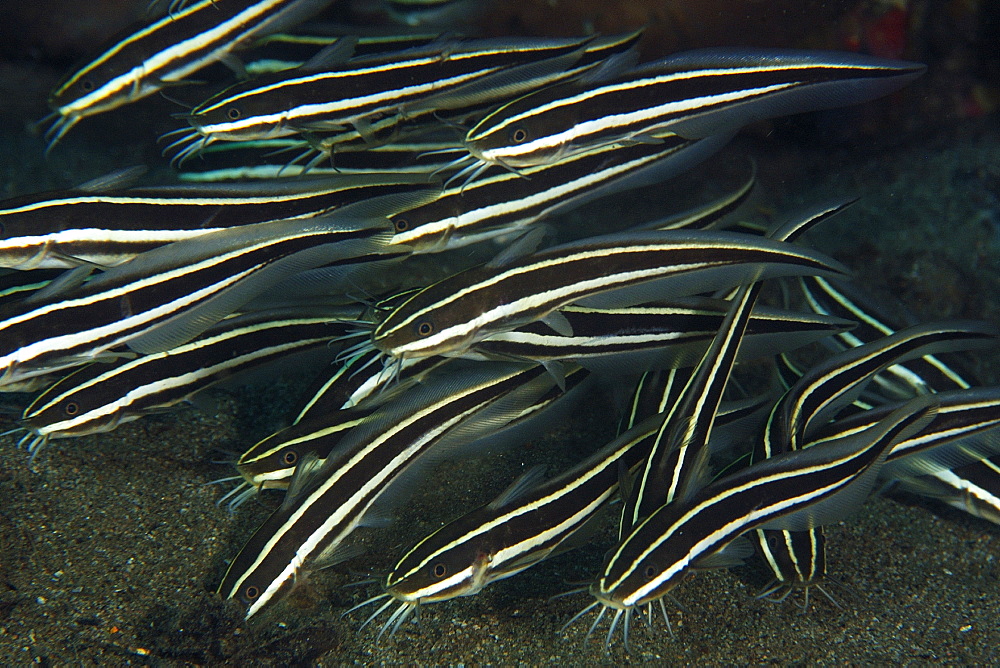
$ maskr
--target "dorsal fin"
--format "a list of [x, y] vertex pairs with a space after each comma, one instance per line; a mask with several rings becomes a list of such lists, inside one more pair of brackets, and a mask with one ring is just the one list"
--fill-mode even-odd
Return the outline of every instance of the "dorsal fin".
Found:
[[516, 260], [534, 253], [538, 248], [546, 232], [544, 228], [533, 228], [524, 234], [518, 237], [488, 263], [487, 266], [493, 268], [500, 268], [508, 265]]
[[488, 505], [489, 509], [496, 510], [514, 502], [520, 498], [527, 492], [537, 486], [544, 480], [546, 467], [540, 464], [532, 467], [522, 474]]
[[561, 336], [569, 337], [573, 336], [573, 329], [572, 325], [565, 315], [559, 311], [554, 311], [541, 318], [541, 321], [548, 326], [554, 331]]
[[74, 189], [90, 193], [99, 193], [131, 187], [144, 175], [148, 172], [148, 167], [144, 165], [136, 165], [105, 174], [80, 184]]
[[298, 68], [303, 71], [319, 71], [334, 65], [340, 64], [348, 60], [353, 56], [358, 40], [357, 36], [344, 36], [322, 49]]
[[289, 486], [282, 504], [282, 509], [290, 508], [295, 500], [301, 497], [317, 480], [315, 474], [322, 466], [325, 460], [320, 458], [315, 452], [309, 452], [302, 457], [295, 469], [291, 478]]

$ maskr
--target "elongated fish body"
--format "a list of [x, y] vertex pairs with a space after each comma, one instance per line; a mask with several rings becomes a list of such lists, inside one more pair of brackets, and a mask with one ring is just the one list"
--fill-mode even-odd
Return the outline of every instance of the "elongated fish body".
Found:
[[556, 477], [521, 490], [516, 494], [504, 494], [496, 500], [445, 525], [413, 547], [400, 559], [386, 579], [386, 590], [395, 600], [412, 605], [441, 601], [475, 594], [491, 582], [514, 575], [546, 558], [587, 522], [617, 490], [622, 471], [636, 468], [648, 453], [651, 440], [662, 421], [662, 416], [653, 416], [635, 426], [582, 462]]
[[625, 147], [605, 146], [547, 165], [530, 168], [519, 174], [499, 170], [474, 180], [446, 188], [438, 200], [394, 217], [392, 221], [396, 231], [393, 243], [407, 244], [417, 252], [435, 252], [449, 250], [485, 240], [519, 233], [536, 221], [571, 210], [592, 199], [623, 190], [652, 184], [684, 171], [721, 148], [729, 137], [722, 136], [690, 142], [673, 136], [658, 144], [639, 144]]
[[[901, 328], [890, 318], [857, 288], [847, 282], [821, 278], [814, 280], [800, 280], [799, 284], [809, 306], [816, 312], [852, 318], [859, 322], [859, 327], [852, 331], [842, 333], [836, 337], [845, 348], [855, 347], [892, 334]], [[875, 376], [874, 383], [879, 393], [889, 399], [897, 400], [910, 398], [918, 394], [957, 388], [967, 388], [972, 385], [954, 359], [944, 356], [929, 355], [901, 364], [893, 365]]]
[[202, 151], [197, 162], [187, 162], [184, 169], [177, 177], [184, 183], [210, 183], [240, 180], [264, 180], [277, 179], [290, 180], [296, 177], [338, 177], [349, 176], [375, 179], [377, 174], [402, 177], [439, 172], [448, 168], [451, 158], [434, 160], [424, 159], [424, 154], [454, 147], [457, 142], [453, 139], [444, 140], [440, 134], [426, 138], [423, 131], [410, 138], [398, 139], [386, 145], [368, 146], [362, 151], [343, 151], [338, 153], [334, 167], [305, 164], [290, 164], [287, 156], [292, 151], [300, 156], [313, 153], [308, 140], [293, 137], [245, 142], [226, 142], [213, 144]]
[[[386, 588], [390, 595], [406, 604], [413, 605], [476, 593], [491, 581], [512, 575], [538, 562], [554, 550], [595, 513], [616, 489], [623, 470], [630, 471], [649, 459], [651, 450], [671, 423], [674, 405], [632, 427], [600, 451], [566, 473], [506, 502], [502, 499], [443, 527], [414, 547], [396, 566], [386, 580]], [[728, 351], [732, 362], [742, 329], [732, 329], [733, 313], [725, 318], [732, 338], [719, 335], [706, 357], [714, 364], [721, 351]], [[691, 393], [690, 387], [713, 387], [719, 400], [729, 369], [720, 364], [721, 381], [687, 386], [681, 396]], [[744, 326], [752, 305], [743, 289], [731, 312], [739, 311]], [[718, 401], [707, 401], [704, 406], [705, 413], [711, 411], [710, 422], [714, 419]], [[700, 377], [706, 376], [704, 363], [695, 374]], [[717, 343], [721, 339], [737, 341], [735, 345]]]
[[[577, 51], [534, 63], [520, 64], [486, 76], [482, 80], [463, 85], [442, 95], [434, 95], [425, 100], [408, 103], [395, 114], [387, 113], [364, 119], [344, 128], [335, 128], [333, 132], [310, 132], [309, 136], [315, 155], [306, 166], [318, 165], [327, 158], [336, 163], [335, 154], [363, 151], [370, 147], [399, 141], [420, 130], [421, 124], [439, 128], [442, 118], [452, 130], [460, 130], [447, 154], [462, 153], [461, 140], [467, 126], [482, 117], [495, 105], [521, 93], [575, 77], [592, 69], [607, 58], [634, 53], [631, 48], [637, 43], [641, 33], [635, 32], [605, 37], [598, 36], [588, 39]], [[450, 159], [445, 168], [465, 164], [466, 158]], [[192, 144], [195, 149], [203, 144]]]
[[292, 354], [322, 347], [346, 331], [347, 325], [332, 314], [311, 317], [286, 315], [279, 317], [255, 314], [248, 316], [229, 318], [193, 341], [176, 348], [131, 360], [123, 359], [110, 364], [95, 363], [73, 372], [39, 395], [25, 411], [21, 419], [40, 444], [50, 440], [110, 431], [119, 425], [186, 400], [195, 394], [236, 373]]
[[0, 203], [0, 266], [19, 269], [48, 268], [70, 268], [84, 264], [114, 266], [131, 259], [140, 253], [170, 243], [192, 239], [216, 231], [271, 221], [303, 219], [330, 214], [339, 208], [373, 198], [411, 191], [424, 182], [420, 177], [393, 176], [337, 177], [275, 183], [186, 186], [134, 189], [103, 193], [67, 191], [29, 195]]
[[330, 374], [323, 374], [307, 394], [308, 398], [296, 413], [293, 419], [294, 424], [335, 411], [348, 409], [362, 405], [377, 405], [436, 369], [448, 360], [441, 358], [429, 358], [415, 359], [401, 366], [398, 374], [375, 363], [379, 359], [378, 351], [370, 351], [358, 356]]
[[[303, 65], [323, 50], [346, 38], [342, 35], [274, 33], [254, 41], [253, 45], [244, 55], [246, 73], [254, 77], [297, 68]], [[417, 34], [378, 35], [350, 37], [353, 41], [352, 57], [364, 57], [425, 46], [441, 36], [435, 33]]]
[[662, 507], [636, 527], [623, 542], [608, 555], [600, 577], [590, 589], [600, 604], [617, 609], [614, 625], [622, 613], [658, 599], [675, 586], [698, 560], [722, 548], [743, 533], [814, 505], [840, 492], [849, 493], [852, 483], [859, 483], [862, 500], [870, 490], [875, 477], [865, 473], [876, 471], [885, 454], [895, 442], [926, 421], [933, 409], [933, 401], [917, 399], [859, 438], [783, 454], [717, 480], [686, 499]]
[[15, 303], [46, 287], [64, 272], [57, 270], [45, 270], [27, 274], [12, 270], [0, 270], [0, 309], [6, 308], [8, 304]]
[[[321, 51], [344, 39], [343, 35], [277, 33], [268, 35], [254, 42], [252, 49], [246, 55], [245, 70], [255, 75], [292, 69], [303, 66]], [[405, 51], [409, 49], [429, 46], [432, 42], [446, 39], [439, 33], [404, 33], [400, 34], [350, 36], [353, 42], [352, 57], [357, 59]], [[575, 67], [583, 67], [599, 62], [604, 57], [631, 47], [637, 42], [638, 32], [617, 37], [599, 38], [585, 45], [585, 52]]]
[[916, 325], [902, 330], [890, 336], [850, 349], [821, 362], [808, 370], [775, 406], [765, 434], [766, 447], [772, 452], [798, 448], [814, 439], [814, 431], [821, 428], [860, 393], [864, 385], [877, 373], [892, 364], [902, 362], [929, 354], [967, 349], [991, 348], [995, 346], [1000, 330], [990, 324], [974, 321], [957, 321]]
[[515, 66], [564, 57], [576, 59], [585, 40], [553, 40], [519, 41], [482, 40], [431, 45], [380, 57], [365, 58], [327, 67], [324, 71], [286, 72], [235, 85], [194, 108], [187, 119], [196, 131], [191, 137], [200, 147], [215, 141], [251, 140], [287, 136], [307, 131], [354, 129], [364, 132], [367, 125], [381, 116], [405, 115], [407, 109], [432, 98], [436, 101], [428, 110], [447, 107], [443, 95]]
[[472, 157], [518, 169], [549, 162], [598, 145], [649, 140], [652, 134], [671, 131], [685, 138], [696, 138], [737, 129], [758, 120], [801, 112], [849, 105], [877, 98], [900, 88], [924, 72], [923, 65], [838, 52], [705, 49], [667, 57], [602, 80], [597, 77], [563, 83], [522, 97], [493, 112], [468, 132], [465, 143]]
[[[415, 606], [475, 594], [492, 582], [512, 576], [572, 546], [577, 532], [583, 532], [605, 503], [616, 495], [623, 472], [637, 470], [647, 455], [668, 414], [658, 410], [633, 424], [603, 448], [555, 478], [541, 483], [531, 470], [492, 502], [448, 523], [418, 543], [401, 558], [386, 579], [386, 593], [401, 604], [383, 628], [396, 628]], [[743, 417], [742, 412], [726, 410], [717, 416], [721, 424], [731, 424]], [[390, 599], [371, 619], [393, 604]]]
[[805, 598], [803, 609], [808, 605], [809, 590], [814, 588], [836, 602], [825, 588], [827, 573], [826, 539], [824, 527], [815, 527], [801, 531], [766, 530], [758, 529], [750, 534], [751, 541], [774, 577], [772, 581], [757, 597], [781, 601], [795, 590], [803, 591]]
[[619, 426], [619, 432], [629, 429], [649, 417], [667, 411], [669, 407], [675, 403], [680, 392], [687, 383], [694, 370], [690, 366], [670, 369], [657, 369], [644, 372], [634, 386], [629, 404]]
[[957, 509], [995, 524], [1000, 524], [1000, 457], [994, 456], [961, 466], [932, 473], [927, 475], [904, 478], [900, 481], [903, 489], [944, 502]]
[[[978, 445], [975, 437], [1000, 426], [1000, 387], [990, 386], [963, 390], [951, 390], [933, 394], [940, 407], [930, 422], [910, 437], [899, 441], [888, 454], [882, 475], [892, 478], [900, 468], [910, 477], [915, 473], [933, 473], [946, 468], [958, 467], [962, 459], [978, 459], [985, 453], [997, 452], [998, 446], [989, 439]], [[813, 432], [811, 443], [818, 444], [856, 434], [871, 426], [906, 402], [893, 402], [825, 424]], [[952, 452], [940, 462], [933, 460], [917, 461], [913, 467], [900, 466], [943, 445], [970, 438], [964, 448], [965, 454]]]
[[58, 118], [47, 134], [53, 145], [83, 118], [114, 109], [152, 94], [223, 58], [255, 37], [293, 24], [322, 9], [331, 0], [199, 0], [146, 26], [115, 43], [94, 60], [69, 75], [51, 93], [48, 104]]
[[183, 344], [273, 284], [297, 272], [328, 263], [356, 262], [360, 257], [385, 257], [382, 227], [367, 220], [333, 223], [316, 218], [308, 221], [282, 221], [217, 232], [208, 236], [148, 251], [135, 261], [112, 268], [78, 288], [40, 300], [13, 304], [0, 313], [0, 384], [91, 361], [95, 356], [127, 342], [136, 352], [158, 352]]
[[740, 287], [716, 334], [676, 400], [667, 410], [667, 414], [656, 434], [649, 454], [639, 472], [631, 494], [623, 502], [621, 534], [626, 534], [634, 526], [661, 507], [689, 494], [689, 490], [701, 484], [707, 467], [709, 441], [719, 407], [761, 287], [758, 281], [751, 285]]
[[[944, 323], [918, 326], [856, 346], [812, 368], [793, 384], [772, 409], [761, 441], [755, 446], [754, 457], [757, 461], [799, 448], [808, 442], [813, 446], [829, 441], [852, 436], [871, 428], [900, 404], [868, 410], [835, 422], [826, 422], [862, 391], [864, 385], [888, 368], [902, 370], [915, 359], [925, 359], [935, 352], [992, 346], [997, 333], [990, 326], [979, 323]], [[766, 563], [774, 575], [774, 583], [764, 594], [816, 586], [824, 593], [821, 582], [826, 572], [825, 540], [821, 527], [801, 532], [767, 529], [757, 530], [754, 540]], [[887, 455], [887, 461], [929, 450], [948, 441], [947, 433], [957, 438], [975, 433], [996, 424], [990, 397], [973, 409], [968, 405], [958, 412], [966, 421], [961, 427], [952, 417], [951, 397], [936, 396], [940, 405], [934, 418], [918, 432], [899, 442]], [[866, 318], [862, 312], [853, 312], [864, 322]]]
[[[873, 383], [877, 388], [876, 400], [933, 392], [942, 404], [937, 416], [918, 436], [898, 445], [889, 456], [889, 461], [902, 460], [899, 466], [890, 466], [888, 476], [908, 491], [942, 501], [974, 516], [1000, 524], [1000, 474], [995, 455], [990, 454], [995, 436], [990, 432], [995, 416], [990, 398], [991, 388], [971, 388], [979, 382], [953, 356], [944, 353], [924, 356], [891, 366], [875, 376]], [[862, 325], [850, 336], [839, 335], [837, 339], [847, 347], [853, 347], [896, 331], [899, 323], [886, 313], [885, 305], [875, 303], [855, 286], [839, 281], [821, 279], [799, 283], [809, 305], [819, 313], [851, 313]], [[872, 408], [866, 417], [856, 415], [837, 421], [840, 430], [849, 431], [885, 412], [893, 403]], [[973, 459], [969, 463], [959, 464], [964, 459]], [[948, 447], [935, 449], [944, 443]], [[838, 431], [831, 426], [830, 433]]]
[[373, 367], [372, 362], [377, 361], [377, 351], [362, 354], [348, 360], [331, 374], [323, 374], [308, 394], [309, 398], [296, 412], [291, 425], [261, 440], [242, 454], [236, 463], [237, 470], [247, 483], [255, 488], [286, 488], [291, 480], [296, 464], [310, 454], [323, 461], [347, 432], [359, 424], [379, 406], [405, 391], [426, 374], [436, 369], [447, 360], [430, 358], [420, 359], [403, 366], [391, 389], [386, 390], [385, 385], [393, 381], [393, 375], [380, 366]]
[[[896, 442], [887, 454], [880, 476], [900, 483], [904, 489], [943, 500], [973, 515], [996, 521], [994, 490], [1000, 489], [994, 463], [983, 455], [998, 450], [990, 438], [984, 443], [977, 442], [977, 438], [1000, 427], [1000, 388], [989, 387], [939, 392], [932, 395], [939, 408], [926, 425]], [[821, 527], [800, 531], [788, 531], [777, 529], [757, 529], [754, 538], [757, 547], [774, 576], [774, 582], [761, 595], [777, 594], [782, 598], [789, 590], [815, 587], [828, 596], [822, 585], [826, 570], [825, 538]], [[825, 443], [852, 437], [874, 427], [894, 411], [900, 409], [904, 402], [893, 402], [825, 424], [814, 432], [808, 447], [821, 447]]]
[[669, 231], [611, 235], [558, 246], [502, 265], [486, 264], [451, 276], [419, 292], [388, 315], [373, 331], [373, 345], [394, 358], [418, 357], [436, 354], [459, 354], [490, 335], [513, 329], [534, 320], [541, 320], [560, 307], [605, 293], [665, 279], [655, 285], [657, 296], [632, 299], [632, 304], [656, 298], [669, 299], [737, 284], [762, 270], [764, 276], [787, 274], [839, 272], [840, 265], [813, 252], [793, 246], [737, 234]]
[[[727, 301], [697, 300], [692, 302], [604, 309], [568, 306], [558, 310], [572, 328], [572, 335], [559, 334], [542, 322], [529, 323], [511, 331], [494, 334], [475, 344], [465, 358], [554, 360], [572, 359], [578, 362], [658, 350], [663, 363], [669, 366], [682, 367], [696, 364], [713, 339], [725, 317]], [[791, 348], [817, 341], [852, 324], [847, 320], [819, 321], [795, 312], [764, 309], [751, 315], [741, 353], [744, 360], [772, 354], [783, 347]]]
[[[305, 418], [257, 443], [240, 457], [235, 466], [247, 484], [257, 489], [285, 489], [291, 483], [296, 464], [309, 456], [316, 458], [318, 465], [326, 460], [349, 431], [364, 423], [383, 404], [403, 393], [394, 387], [388, 399], [365, 402], [336, 410], [322, 412], [312, 408]], [[511, 425], [526, 420], [564, 396], [587, 379], [588, 373], [582, 368], [572, 367], [564, 381], [565, 389], [555, 386], [511, 419]], [[440, 361], [433, 361], [435, 367], [440, 365]], [[428, 360], [419, 360], [427, 365]]]
[[[234, 559], [218, 590], [224, 598], [237, 598], [247, 606], [247, 618], [286, 595], [296, 580], [337, 549], [394, 481], [435, 446], [441, 446], [456, 429], [461, 435], [458, 443], [467, 443], [471, 434], [485, 435], [512, 419], [552, 388], [554, 381], [543, 368], [518, 365], [492, 365], [488, 370], [468, 372], [414, 395], [410, 393], [369, 417], [365, 424], [352, 430], [320, 468], [309, 473], [304, 462], [296, 474], [302, 481], [293, 483], [282, 506], [259, 528]], [[474, 422], [485, 411], [491, 411], [491, 418], [481, 429]]]
[[[650, 453], [638, 475], [632, 491], [623, 502], [621, 534], [625, 534], [660, 507], [691, 496], [693, 490], [704, 485], [708, 474], [709, 443], [723, 395], [740, 350], [744, 348], [744, 341], [762, 283], [752, 279], [752, 283], [738, 287], [728, 306], [727, 311], [706, 351], [668, 409], [666, 417], [654, 440]], [[795, 217], [771, 232], [771, 239], [784, 242], [794, 241], [808, 230], [840, 211], [846, 204], [837, 203], [819, 207], [802, 216]]]

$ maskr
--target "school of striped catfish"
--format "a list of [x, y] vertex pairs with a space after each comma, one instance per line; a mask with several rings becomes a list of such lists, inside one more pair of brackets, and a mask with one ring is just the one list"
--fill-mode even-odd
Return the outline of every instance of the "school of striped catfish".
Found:
[[[615, 530], [599, 573], [573, 593], [586, 601], [566, 626], [580, 622], [627, 648], [636, 612], [651, 622], [655, 606], [670, 629], [666, 599], [690, 573], [761, 559], [774, 577], [761, 596], [777, 599], [814, 592], [839, 605], [827, 571], [824, 525], [840, 521], [881, 488], [904, 488], [1000, 524], [1000, 388], [976, 381], [955, 353], [997, 348], [1000, 327], [977, 321], [898, 323], [834, 259], [806, 243], [808, 231], [852, 204], [851, 194], [790, 213], [770, 230], [745, 214], [755, 174], [716, 200], [624, 229], [614, 221], [584, 237], [556, 217], [600, 197], [656, 185], [707, 160], [744, 127], [759, 120], [865, 103], [899, 90], [924, 73], [924, 65], [848, 53], [798, 50], [707, 48], [640, 63], [639, 33], [555, 38], [470, 38], [449, 34], [364, 35], [311, 33], [305, 21], [330, 4], [325, 0], [173, 0], [146, 24], [111, 44], [53, 89], [45, 129], [50, 151], [76, 126], [223, 64], [229, 73], [160, 140], [177, 183], [139, 186], [131, 169], [67, 190], [0, 201], [0, 391], [34, 393], [17, 432], [32, 461], [59, 440], [99, 433], [179, 404], [239, 373], [308, 353], [325, 356], [311, 389], [282, 429], [245, 449], [222, 501], [234, 510], [264, 489], [286, 490], [283, 501], [241, 547], [234, 543], [218, 593], [251, 618], [280, 604], [307, 574], [355, 557], [354, 529], [381, 524], [399, 498], [441, 461], [527, 442], [586, 397], [603, 396], [621, 424], [617, 438], [582, 453], [578, 464], [549, 478], [533, 467], [500, 494], [403, 550], [377, 595], [354, 607], [376, 606], [358, 626], [379, 625], [378, 637], [395, 633], [421, 605], [464, 596]], [[398, 12], [443, 10], [438, 2], [393, 2]], [[826, 350], [805, 364], [796, 349]]]

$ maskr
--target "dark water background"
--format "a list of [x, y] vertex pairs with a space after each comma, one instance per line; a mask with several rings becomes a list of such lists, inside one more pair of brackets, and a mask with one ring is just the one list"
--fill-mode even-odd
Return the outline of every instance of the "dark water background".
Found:
[[[203, 483], [231, 474], [231, 468], [217, 462], [276, 429], [306, 378], [292, 377], [215, 395], [217, 406], [144, 419], [107, 434], [53, 443], [31, 469], [10, 436], [0, 446], [0, 662], [6, 665], [293, 665], [369, 663], [456, 664], [733, 663], [995, 663], [1000, 639], [1000, 532], [996, 526], [915, 498], [874, 498], [854, 517], [828, 530], [830, 571], [854, 593], [840, 592], [842, 610], [820, 599], [803, 615], [791, 600], [776, 605], [753, 597], [767, 579], [755, 566], [700, 575], [675, 590], [683, 610], [671, 609], [675, 639], [660, 624], [634, 626], [631, 655], [617, 643], [607, 655], [596, 638], [584, 645], [585, 622], [557, 634], [559, 627], [589, 600], [581, 595], [548, 600], [594, 574], [607, 543], [572, 552], [468, 598], [428, 607], [392, 639], [376, 643], [374, 627], [357, 632], [365, 612], [340, 617], [349, 606], [378, 592], [378, 585], [346, 587], [389, 568], [400, 552], [463, 508], [484, 502], [526, 467], [544, 461], [552, 474], [609, 439], [615, 418], [597, 398], [548, 435], [493, 459], [442, 466], [405, 507], [396, 525], [366, 533], [367, 555], [313, 576], [287, 604], [249, 623], [212, 593], [232, 555], [281, 497], [266, 495], [233, 514], [215, 504], [225, 489]], [[864, 285], [893, 294], [921, 319], [967, 317], [1000, 321], [1000, 128], [997, 121], [996, 2], [906, 2], [900, 56], [929, 63], [929, 74], [897, 95], [866, 106], [755, 125], [699, 172], [631, 197], [598, 203], [568, 217], [566, 225], [594, 225], [621, 212], [622, 203], [666, 214], [733, 183], [751, 155], [759, 167], [755, 212], [775, 220], [803, 204], [854, 194], [862, 200], [815, 236], [816, 245], [851, 266]], [[49, 157], [29, 125], [46, 113], [45, 97], [68, 64], [115, 30], [138, 3], [1, 3], [0, 18], [0, 193], [4, 196], [68, 186], [128, 165], [146, 164], [165, 169], [153, 139], [177, 125], [172, 104], [157, 98], [81, 123]], [[896, 49], [899, 35], [881, 23], [887, 2], [728, 3], [728, 16], [706, 1], [699, 12], [679, 2], [555, 3], [503, 2], [489, 24], [493, 32], [543, 33], [545, 25], [571, 35], [593, 25], [606, 32], [649, 24], [648, 58], [675, 47], [747, 43], [835, 48]], [[984, 379], [997, 381], [996, 355], [982, 354], [972, 361]], [[0, 417], [0, 431], [16, 424], [12, 417]]]

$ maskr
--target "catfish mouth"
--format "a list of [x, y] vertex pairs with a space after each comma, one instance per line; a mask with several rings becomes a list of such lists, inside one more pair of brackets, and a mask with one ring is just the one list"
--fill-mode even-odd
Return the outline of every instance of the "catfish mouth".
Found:
[[607, 608], [612, 608], [618, 610], [627, 610], [634, 606], [629, 606], [616, 599], [608, 592], [603, 591], [599, 586], [597, 582], [590, 584], [589, 592], [599, 603]]

